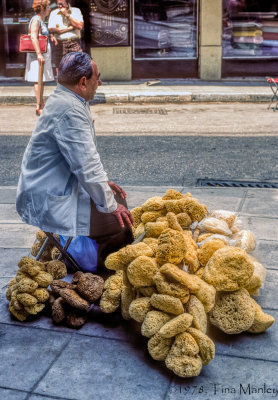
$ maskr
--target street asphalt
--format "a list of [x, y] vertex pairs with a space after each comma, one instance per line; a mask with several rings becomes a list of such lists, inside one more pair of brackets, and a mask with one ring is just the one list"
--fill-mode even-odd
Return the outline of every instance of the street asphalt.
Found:
[[[0, 399], [7, 400], [146, 400], [182, 400], [186, 399], [207, 400], [261, 400], [278, 398], [278, 332], [277, 323], [264, 333], [255, 335], [244, 333], [237, 335], [226, 335], [210, 325], [208, 333], [216, 345], [215, 357], [208, 366], [204, 366], [198, 378], [182, 379], [175, 376], [161, 363], [151, 359], [147, 351], [147, 340], [141, 336], [139, 326], [131, 321], [123, 321], [119, 314], [102, 314], [96, 306], [91, 313], [89, 321], [78, 331], [53, 325], [51, 320], [46, 316], [34, 318], [22, 323], [10, 317], [5, 293], [8, 282], [16, 274], [18, 262], [22, 256], [27, 255], [35, 237], [36, 228], [21, 223], [15, 210], [15, 187], [1, 186], [0, 192]], [[257, 238], [257, 247], [254, 254], [267, 269], [267, 277], [264, 285], [256, 299], [266, 312], [271, 313], [277, 320], [278, 314], [277, 285], [278, 281], [278, 209], [277, 205], [278, 189], [257, 189], [197, 188], [175, 187], [183, 192], [189, 191], [211, 210], [215, 208], [236, 211], [239, 215], [245, 228], [252, 230]], [[164, 193], [167, 187], [159, 186], [125, 186], [130, 208], [142, 204], [147, 198]]]
[[[277, 158], [278, 136], [235, 137], [195, 136], [106, 136], [98, 136], [98, 149], [105, 169], [110, 179], [122, 185], [183, 186], [195, 186], [197, 179], [203, 178], [231, 180], [255, 180], [262, 181], [267, 180], [278, 181], [278, 163]], [[11, 136], [1, 135], [0, 140], [0, 185], [16, 185], [19, 177], [21, 161], [24, 151], [29, 139], [27, 136]]]

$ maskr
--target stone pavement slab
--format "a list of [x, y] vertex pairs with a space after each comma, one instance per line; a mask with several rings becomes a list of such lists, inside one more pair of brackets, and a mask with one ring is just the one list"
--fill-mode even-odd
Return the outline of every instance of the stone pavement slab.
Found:
[[[266, 360], [278, 363], [278, 329], [270, 329], [261, 334], [253, 334], [245, 332], [239, 335], [227, 335], [212, 325], [209, 325], [208, 334], [211, 339], [215, 342], [216, 348], [216, 358], [220, 355], [233, 356], [243, 358], [251, 358], [255, 360]], [[278, 315], [278, 311], [268, 310], [264, 308], [265, 312], [269, 312], [277, 321]]]
[[149, 398], [155, 400], [159, 400], [163, 399], [168, 390], [170, 381], [169, 376], [166, 372], [157, 367], [157, 363], [154, 362], [147, 357], [144, 350], [126, 343], [98, 338], [87, 338], [74, 335], [67, 348], [53, 364], [48, 372], [40, 382], [38, 386], [34, 388], [34, 392], [65, 397], [71, 399], [85, 399], [106, 400], [115, 399], [127, 400], [131, 399], [142, 400]]
[[259, 240], [256, 248], [252, 254], [257, 258], [266, 266], [269, 268], [278, 270], [278, 241], [276, 236], [276, 241], [271, 241]]
[[250, 216], [250, 217], [242, 215], [240, 219], [241, 219], [244, 227], [244, 229], [251, 230], [255, 235], [257, 239], [269, 240], [269, 241], [278, 239], [278, 218], [270, 218], [258, 217]]
[[1, 278], [6, 277], [13, 277], [16, 273], [18, 269], [18, 268], [17, 264], [22, 257], [28, 255], [30, 251], [30, 248], [0, 248], [0, 264]]
[[14, 186], [0, 186], [0, 203], [3, 204], [14, 204], [16, 199], [16, 187]]
[[6, 389], [0, 388], [0, 398], [4, 400], [25, 400], [27, 395], [27, 392], [23, 391]]
[[[206, 400], [264, 400], [276, 398], [278, 391], [278, 385], [277, 381], [278, 371], [278, 363], [274, 362], [254, 360], [250, 358], [231, 357], [217, 354], [214, 360], [207, 366], [203, 368], [200, 375], [195, 378], [184, 380], [177, 377], [173, 378], [170, 389], [164, 400], [183, 400], [187, 399]], [[252, 393], [252, 390], [258, 392]]]
[[11, 326], [4, 324], [0, 324], [0, 346], [3, 350], [1, 352], [0, 375], [0, 387], [10, 389], [8, 388], [30, 391], [64, 349], [70, 338], [71, 337], [59, 333], [41, 330], [32, 330], [23, 326]]

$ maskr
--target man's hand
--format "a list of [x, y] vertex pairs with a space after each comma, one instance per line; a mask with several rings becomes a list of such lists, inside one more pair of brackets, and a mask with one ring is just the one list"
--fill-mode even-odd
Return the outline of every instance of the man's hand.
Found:
[[110, 213], [113, 214], [117, 219], [121, 227], [124, 228], [125, 226], [125, 222], [131, 228], [134, 223], [133, 218], [131, 214], [127, 208], [120, 204], [119, 203], [117, 208], [114, 212]]
[[125, 191], [119, 186], [113, 182], [112, 181], [108, 181], [108, 184], [112, 190], [114, 195], [116, 195], [118, 192], [124, 200], [127, 196]]
[[68, 11], [68, 9], [64, 7], [60, 7], [62, 8], [59, 8], [59, 10], [64, 16], [68, 17], [69, 16]]

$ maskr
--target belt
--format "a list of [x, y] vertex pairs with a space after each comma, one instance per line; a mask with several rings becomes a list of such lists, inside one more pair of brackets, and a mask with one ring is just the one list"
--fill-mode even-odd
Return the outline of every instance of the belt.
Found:
[[75, 39], [71, 38], [67, 38], [69, 39], [59, 40], [59, 42], [64, 43], [68, 43], [73, 41], [77, 42], [81, 40], [78, 38]]

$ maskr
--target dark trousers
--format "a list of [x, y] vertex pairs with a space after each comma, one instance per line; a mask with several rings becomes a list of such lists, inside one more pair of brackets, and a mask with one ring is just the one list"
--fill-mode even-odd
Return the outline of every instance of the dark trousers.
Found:
[[[97, 210], [95, 205], [91, 199], [90, 235], [90, 237], [94, 239], [99, 244], [98, 251], [98, 273], [107, 273], [108, 271], [105, 267], [104, 262], [106, 258], [110, 253], [118, 251], [121, 248], [127, 245], [132, 243], [134, 239], [133, 234], [131, 228], [125, 226], [123, 229], [118, 222], [115, 216], [111, 214], [102, 213]], [[127, 209], [127, 204], [125, 200], [119, 194], [115, 194], [115, 199], [118, 203], [123, 204]]]

